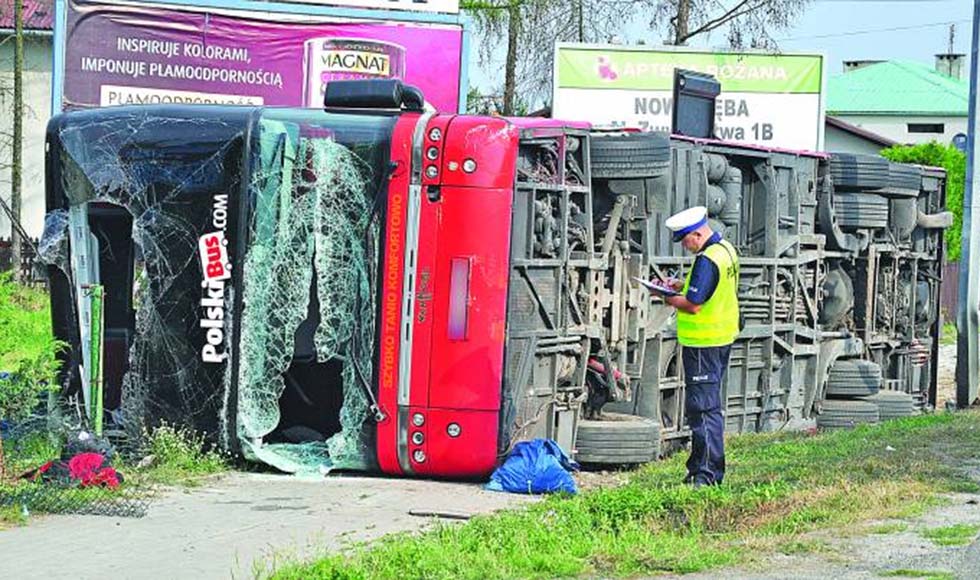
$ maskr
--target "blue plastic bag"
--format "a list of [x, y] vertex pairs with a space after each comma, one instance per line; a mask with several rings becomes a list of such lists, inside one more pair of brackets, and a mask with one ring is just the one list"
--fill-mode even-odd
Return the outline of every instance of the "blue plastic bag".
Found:
[[486, 489], [493, 491], [503, 491], [513, 493], [536, 494], [563, 492], [573, 494], [577, 492], [575, 481], [570, 472], [579, 470], [579, 465], [570, 459], [555, 441], [546, 439], [537, 439], [516, 444], [505, 462], [493, 472]]

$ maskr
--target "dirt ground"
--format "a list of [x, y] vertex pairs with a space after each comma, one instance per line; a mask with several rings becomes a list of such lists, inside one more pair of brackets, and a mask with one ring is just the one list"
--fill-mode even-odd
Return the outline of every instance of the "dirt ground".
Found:
[[[885, 521], [871, 522], [843, 530], [826, 530], [802, 536], [798, 545], [810, 548], [802, 553], [786, 554], [774, 550], [774, 554], [749, 566], [700, 574], [661, 577], [657, 579], [710, 580], [727, 577], [736, 580], [871, 580], [899, 570], [945, 573], [958, 580], [980, 580], [980, 537], [967, 546], [951, 547], [938, 546], [920, 534], [924, 530], [960, 524], [980, 526], [980, 495], [959, 494], [948, 496], [948, 505], [932, 510], [920, 517], [904, 521]], [[956, 394], [955, 374], [956, 360], [956, 345], [940, 345], [937, 393], [937, 409], [946, 409], [946, 401], [955, 402]], [[892, 527], [892, 533], [873, 533], [877, 529], [881, 530]], [[975, 479], [980, 483], [980, 466], [973, 473]]]
[[[680, 576], [658, 577], [658, 580], [711, 580], [721, 578], [744, 580], [864, 580], [879, 579], [898, 570], [912, 570], [946, 574], [958, 580], [980, 580], [980, 540], [976, 539], [969, 545], [945, 547], [937, 545], [920, 535], [925, 530], [960, 524], [980, 527], [980, 496], [963, 494], [948, 496], [949, 504], [907, 521], [896, 520], [872, 522], [844, 530], [822, 531], [800, 537], [798, 544], [815, 550], [804, 554], [777, 554], [746, 567]], [[895, 530], [890, 533], [875, 533], [889, 528]]]
[[0, 578], [91, 579], [138, 580], [254, 578], [254, 567], [278, 558], [310, 557], [322, 550], [336, 550], [348, 542], [373, 539], [394, 532], [419, 530], [436, 520], [413, 513], [440, 512], [463, 516], [486, 512], [527, 502], [528, 497], [484, 491], [480, 485], [416, 480], [334, 476], [313, 481], [286, 476], [234, 473], [193, 491], [171, 491], [153, 502], [145, 518], [135, 519], [88, 516], [47, 516], [32, 520], [29, 526], [0, 531]]
[[941, 410], [946, 408], [946, 402], [949, 401], [955, 403], [956, 393], [955, 372], [957, 357], [957, 348], [955, 343], [950, 345], [940, 345], [939, 350], [938, 372], [937, 383], [937, 404], [936, 408]]

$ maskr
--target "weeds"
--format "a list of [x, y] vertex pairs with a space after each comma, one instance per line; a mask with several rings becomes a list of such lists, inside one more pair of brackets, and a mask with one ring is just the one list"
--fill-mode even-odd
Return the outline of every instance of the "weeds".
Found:
[[[420, 535], [396, 535], [303, 565], [286, 565], [273, 576], [280, 579], [353, 578], [488, 578], [649, 575], [664, 572], [685, 573], [733, 564], [752, 556], [753, 545], [776, 543], [789, 551], [820, 549], [794, 540], [804, 531], [886, 517], [907, 517], [937, 503], [936, 494], [966, 487], [969, 479], [954, 467], [956, 455], [975, 453], [980, 413], [917, 417], [859, 429], [815, 435], [796, 433], [739, 436], [729, 443], [730, 472], [724, 486], [696, 489], [678, 484], [685, 470], [680, 456], [645, 467], [631, 474], [627, 483], [617, 488], [592, 490], [575, 497], [551, 497], [522, 510], [475, 518], [462, 526], [441, 526]], [[935, 442], [941, 442], [945, 457], [936, 453]]]
[[15, 362], [22, 359], [34, 359], [41, 355], [52, 353], [53, 338], [48, 294], [42, 290], [14, 283], [9, 273], [0, 273], [0, 368], [8, 371], [12, 370]]
[[900, 569], [883, 573], [880, 576], [887, 577], [919, 578], [925, 580], [953, 580], [956, 578], [952, 573], [944, 571], [930, 571], [910, 569]]
[[832, 548], [824, 541], [815, 539], [801, 538], [794, 538], [794, 539], [782, 542], [777, 545], [777, 550], [784, 555], [805, 555], [817, 553], [824, 553], [831, 552]]
[[10, 506], [0, 506], [0, 530], [9, 527], [17, 527], [26, 525], [28, 520], [27, 516], [21, 506], [12, 505]]
[[[46, 293], [39, 290], [19, 285], [13, 281], [10, 273], [0, 273], [0, 373], [0, 419], [11, 420], [20, 420], [30, 415], [40, 404], [42, 396], [55, 389], [58, 366], [56, 354], [64, 345], [53, 338], [50, 311]], [[2, 434], [0, 432], [0, 481], [6, 473], [6, 463]]]
[[229, 468], [225, 456], [208, 446], [205, 435], [196, 433], [189, 429], [176, 427], [167, 423], [163, 423], [151, 432], [146, 434], [148, 454], [152, 456], [152, 462], [144, 475], [150, 481], [167, 485], [177, 485], [190, 486], [197, 485], [204, 477], [224, 472]]
[[43, 432], [37, 432], [14, 441], [5, 442], [6, 460], [8, 471], [11, 476], [16, 476], [27, 471], [38, 467], [47, 462], [58, 458], [60, 454], [60, 442]]
[[9, 376], [0, 379], [0, 418], [14, 420], [26, 417], [37, 407], [41, 396], [53, 388], [58, 365], [56, 358], [57, 351], [62, 345], [53, 338], [47, 294], [40, 290], [13, 283], [10, 273], [2, 273], [0, 277], [0, 371], [8, 372]]
[[870, 533], [878, 535], [885, 535], [904, 532], [908, 529], [908, 524], [901, 522], [882, 524], [870, 528]]
[[980, 530], [980, 526], [961, 524], [925, 530], [920, 534], [940, 546], [961, 546], [970, 544]]
[[958, 334], [955, 323], [945, 323], [942, 327], [940, 338], [940, 344], [945, 345], [955, 345], [957, 342]]
[[[0, 370], [10, 374], [0, 377], [0, 419], [23, 420], [36, 410], [46, 392], [53, 388], [58, 367], [56, 353], [64, 346], [53, 338], [48, 295], [42, 290], [15, 284], [9, 274], [0, 274]], [[127, 498], [137, 502], [152, 490], [142, 484], [195, 485], [206, 476], [227, 470], [226, 461], [221, 455], [206, 448], [204, 438], [188, 430], [163, 425], [147, 435], [148, 452], [154, 456], [154, 464], [145, 470], [117, 462], [116, 467], [128, 478], [122, 490], [107, 490], [99, 488], [80, 488], [50, 489], [41, 483], [21, 482], [0, 483], [8, 501], [16, 500], [42, 511], [82, 511], [109, 502], [119, 503], [124, 509]], [[0, 469], [6, 464], [12, 477], [59, 457], [62, 443], [43, 431], [8, 442], [7, 454], [0, 439]], [[16, 503], [3, 511], [2, 522], [21, 524], [23, 516]]]

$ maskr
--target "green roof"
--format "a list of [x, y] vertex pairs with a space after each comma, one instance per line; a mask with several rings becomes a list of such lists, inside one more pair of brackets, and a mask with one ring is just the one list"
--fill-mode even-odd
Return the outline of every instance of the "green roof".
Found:
[[968, 116], [969, 91], [968, 82], [944, 75], [921, 63], [905, 61], [885, 61], [857, 69], [831, 78], [827, 84], [826, 110], [828, 114], [909, 115], [938, 116]]

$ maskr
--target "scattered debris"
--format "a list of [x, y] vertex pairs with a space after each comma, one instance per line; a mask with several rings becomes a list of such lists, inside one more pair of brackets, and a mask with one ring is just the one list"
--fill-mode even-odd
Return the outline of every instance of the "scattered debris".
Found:
[[433, 517], [443, 519], [460, 520], [465, 521], [472, 518], [472, 514], [460, 512], [446, 511], [418, 510], [413, 509], [408, 512], [410, 516], [425, 517]]

